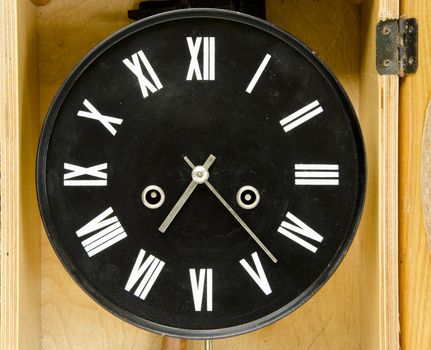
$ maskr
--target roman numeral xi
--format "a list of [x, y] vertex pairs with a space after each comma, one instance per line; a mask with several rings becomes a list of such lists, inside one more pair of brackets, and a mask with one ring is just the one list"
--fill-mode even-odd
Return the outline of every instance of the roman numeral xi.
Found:
[[119, 221], [116, 215], [112, 216], [114, 210], [110, 207], [90, 221], [76, 232], [77, 236], [81, 237], [93, 234], [89, 237], [82, 241], [82, 245], [87, 253], [89, 257], [91, 257], [106, 249], [127, 237], [127, 235]]
[[[158, 77], [146, 56], [142, 50], [132, 55], [132, 62], [127, 58], [123, 60], [123, 63], [131, 70], [138, 80], [142, 94], [144, 99], [149, 96], [149, 92], [154, 93], [163, 88], [163, 86], [160, 81]], [[143, 67], [150, 78], [149, 80], [144, 74]]]

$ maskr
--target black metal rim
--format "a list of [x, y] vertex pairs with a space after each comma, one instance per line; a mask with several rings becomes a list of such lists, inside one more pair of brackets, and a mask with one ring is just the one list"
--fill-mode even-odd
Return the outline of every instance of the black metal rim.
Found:
[[[120, 318], [138, 327], [164, 335], [193, 339], [213, 339], [233, 336], [256, 330], [272, 323], [292, 312], [312, 297], [325, 283], [333, 274], [345, 256], [353, 240], [358, 227], [363, 210], [366, 190], [366, 158], [364, 144], [358, 120], [352, 105], [346, 93], [338, 81], [325, 64], [307, 47], [294, 37], [275, 26], [263, 20], [247, 15], [230, 11], [215, 9], [188, 9], [172, 11], [150, 17], [132, 24], [114, 33], [93, 49], [72, 71], [62, 84], [49, 109], [43, 125], [38, 147], [36, 166], [36, 179], [38, 203], [43, 223], [50, 241], [59, 259], [65, 268], [78, 285], [94, 300], [108, 311]], [[309, 288], [291, 302], [273, 313], [249, 323], [222, 329], [196, 330], [171, 327], [149, 321], [124, 310], [103, 296], [79, 271], [63, 250], [61, 242], [56, 239], [57, 233], [52, 217], [48, 197], [46, 179], [46, 168], [47, 154], [51, 135], [57, 116], [58, 112], [70, 90], [83, 71], [101, 54], [119, 41], [140, 30], [169, 21], [189, 19], [190, 18], [208, 18], [228, 20], [237, 22], [258, 28], [278, 38], [302, 53], [326, 78], [343, 103], [346, 113], [350, 118], [357, 148], [360, 171], [358, 184], [359, 194], [356, 205], [355, 216], [351, 223], [350, 229], [332, 261], [328, 266]]]

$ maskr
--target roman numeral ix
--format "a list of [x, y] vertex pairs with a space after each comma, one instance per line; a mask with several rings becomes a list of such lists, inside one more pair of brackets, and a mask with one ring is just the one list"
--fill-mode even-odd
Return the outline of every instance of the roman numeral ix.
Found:
[[[149, 95], [148, 90], [153, 93], [163, 88], [163, 86], [160, 81], [147, 58], [142, 50], [132, 55], [132, 62], [127, 58], [122, 61], [135, 75], [138, 79], [143, 98], [147, 98]], [[144, 74], [142, 68], [141, 63], [143, 64], [146, 71], [152, 79], [152, 83]]]
[[[64, 163], [64, 169], [71, 172], [64, 174], [64, 186], [107, 186], [107, 173], [101, 171], [107, 169], [108, 165], [105, 163], [93, 166], [87, 168], [72, 164]], [[93, 177], [93, 179], [79, 179], [73, 180], [71, 179], [84, 176]]]
[[123, 119], [112, 117], [110, 116], [102, 115], [86, 98], [83, 103], [83, 104], [87, 109], [87, 111], [79, 110], [77, 116], [86, 118], [91, 119], [98, 120], [114, 137], [117, 131], [116, 130], [112, 125], [112, 124], [121, 125], [123, 121]]
[[[193, 80], [194, 75], [197, 80], [215, 80], [215, 37], [197, 37], [193, 43], [193, 38], [187, 36], [187, 42], [191, 57], [189, 68], [186, 80], [189, 81]], [[202, 76], [200, 65], [198, 59], [202, 43], [203, 42], [203, 74]]]
[[323, 237], [299, 219], [292, 214], [289, 211], [286, 215], [287, 221], [283, 221], [277, 231], [283, 235], [288, 238], [315, 254], [318, 248], [297, 235], [300, 235], [316, 242], [320, 243], [323, 239]]
[[323, 109], [320, 105], [319, 101], [315, 100], [315, 101], [286, 117], [281, 120], [280, 123], [286, 133], [290, 131], [309, 120], [323, 112]]
[[339, 185], [339, 165], [335, 164], [295, 164], [295, 185], [330, 185], [335, 186]]
[[140, 280], [141, 280], [135, 290], [134, 295], [138, 297], [144, 301], [153, 286], [164, 266], [165, 262], [159, 259], [152, 255], [150, 255], [144, 260], [146, 252], [141, 249], [136, 260], [126, 285], [125, 288], [126, 291], [130, 292], [138, 282]]
[[127, 235], [119, 221], [117, 216], [111, 216], [114, 210], [110, 207], [81, 228], [75, 232], [79, 238], [92, 233], [93, 235], [83, 241], [82, 240], [82, 245], [90, 258], [91, 257], [115, 244], [116, 243], [127, 237]]
[[201, 311], [205, 286], [206, 283], [206, 301], [207, 307], [206, 311], [213, 311], [213, 269], [199, 269], [199, 276], [197, 278], [196, 269], [189, 269], [191, 284], [194, 303], [195, 311]]
[[256, 283], [265, 294], [268, 295], [272, 293], [272, 291], [265, 273], [258, 255], [256, 251], [252, 255], [253, 262], [255, 266], [255, 269], [252, 268], [248, 262], [244, 258], [239, 262]]

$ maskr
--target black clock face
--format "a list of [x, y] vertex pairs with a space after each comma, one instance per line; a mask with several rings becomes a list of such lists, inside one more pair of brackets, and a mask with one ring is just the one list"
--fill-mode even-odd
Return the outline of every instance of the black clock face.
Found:
[[359, 220], [364, 196], [365, 176], [364, 150], [359, 127], [353, 110], [341, 87], [316, 56], [295, 39], [265, 22], [235, 13], [212, 10], [189, 10], [160, 15], [132, 25], [108, 38], [82, 61], [62, 86], [49, 111], [40, 140], [37, 174], [38, 193], [42, 216], [51, 242], [62, 262], [82, 288], [107, 309], [131, 323], [160, 333], [192, 338], [213, 338], [233, 335], [259, 328], [291, 312], [316, 292], [335, 270], [351, 243]]

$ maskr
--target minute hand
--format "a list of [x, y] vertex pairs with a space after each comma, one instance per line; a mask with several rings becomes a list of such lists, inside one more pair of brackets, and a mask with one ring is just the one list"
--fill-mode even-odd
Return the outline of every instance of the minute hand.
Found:
[[[245, 223], [233, 209], [223, 198], [218, 192], [211, 184], [208, 180], [204, 182], [206, 185], [216, 197], [239, 223], [245, 230], [268, 256], [274, 263], [277, 263], [277, 259], [275, 257], [263, 243]], [[186, 156], [185, 158], [186, 162], [194, 169], [194, 165]]]

